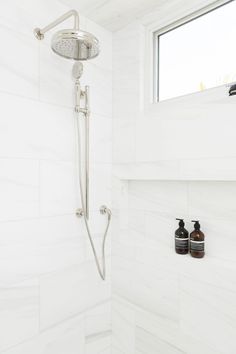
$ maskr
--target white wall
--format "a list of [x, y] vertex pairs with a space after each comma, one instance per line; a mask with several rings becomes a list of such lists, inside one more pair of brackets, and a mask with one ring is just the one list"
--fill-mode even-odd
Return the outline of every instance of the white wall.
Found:
[[[202, 174], [204, 174], [206, 166], [205, 160], [214, 165], [213, 158], [219, 161], [218, 170], [215, 166], [215, 176], [225, 177], [220, 172], [219, 165], [224, 158], [235, 158], [236, 145], [233, 133], [236, 127], [234, 117], [236, 102], [234, 97], [228, 97], [228, 87], [218, 88], [176, 99], [166, 101], [156, 104], [151, 104], [151, 87], [153, 86], [151, 32], [169, 24], [185, 15], [194, 11], [209, 3], [207, 0], [202, 1], [197, 0], [190, 3], [183, 0], [170, 0], [157, 11], [140, 21], [136, 21], [114, 33], [113, 50], [114, 54], [113, 65], [114, 72], [113, 89], [114, 94], [113, 101], [114, 130], [113, 139], [114, 145], [113, 160], [115, 164], [150, 162], [165, 162], [173, 166], [183, 161], [187, 161], [190, 173], [192, 167], [190, 168], [192, 161], [201, 160], [202, 164]], [[236, 178], [235, 169], [231, 175]], [[120, 135], [122, 135], [122, 144], [120, 144]], [[223, 168], [227, 170], [225, 163]]]
[[[205, 100], [206, 95], [191, 98], [188, 103], [169, 101], [151, 108], [146, 100], [145, 61], [149, 54], [145, 49], [145, 25], [159, 20], [160, 26], [176, 17], [205, 4], [210, 1], [198, 1], [190, 2], [175, 0], [163, 5], [163, 9], [140, 22], [136, 21], [113, 35], [113, 68], [114, 72], [113, 91], [113, 158], [114, 166], [113, 193], [114, 232], [112, 243], [112, 288], [113, 302], [112, 306], [113, 354], [181, 354], [232, 354], [236, 352], [235, 332], [236, 328], [236, 286], [235, 282], [236, 266], [235, 257], [236, 245], [234, 240], [236, 183], [223, 181], [236, 178], [234, 163], [236, 155], [235, 133], [235, 100], [229, 101], [225, 91], [211, 91]], [[177, 227], [175, 217], [184, 217], [187, 221], [199, 218], [206, 236], [206, 257], [200, 261], [187, 256], [176, 255], [174, 249], [174, 232]], [[158, 167], [153, 175], [152, 163]], [[122, 172], [116, 167], [122, 163]], [[192, 225], [187, 224], [188, 229], [192, 230]], [[174, 182], [174, 178], [183, 180]], [[217, 182], [213, 179], [223, 180]]]
[[[173, 354], [181, 353], [188, 354], [234, 354], [236, 350], [235, 330], [236, 326], [236, 268], [235, 253], [236, 249], [235, 232], [235, 206], [236, 182], [201, 182], [157, 181], [132, 181], [114, 185], [114, 190], [117, 192], [115, 218], [116, 231], [113, 235], [112, 252], [112, 285], [113, 303], [112, 310], [113, 338], [113, 354], [154, 354], [158, 353]], [[186, 226], [189, 231], [193, 231], [192, 219], [199, 219], [206, 237], [206, 254], [204, 259], [195, 259], [188, 255], [176, 255], [174, 247], [174, 233], [178, 226], [175, 217], [183, 217], [186, 221]]]
[[[0, 70], [0, 353], [19, 354], [41, 354], [110, 353], [110, 334], [111, 330], [110, 309], [110, 270], [108, 270], [108, 282], [102, 282], [98, 275], [82, 221], [75, 218], [75, 210], [80, 204], [76, 187], [75, 168], [73, 98], [73, 82], [71, 78], [72, 62], [58, 57], [50, 50], [50, 32], [43, 43], [38, 41], [33, 36], [33, 27], [43, 26], [69, 9], [54, 0], [11, 0], [0, 4], [0, 35], [1, 41]], [[105, 224], [105, 219], [99, 215], [98, 210], [101, 204], [110, 204], [111, 150], [112, 127], [111, 123], [112, 105], [111, 99], [112, 39], [111, 34], [83, 17], [81, 23], [83, 28], [93, 32], [102, 42], [102, 52], [98, 59], [85, 64], [82, 83], [91, 85], [91, 217], [97, 246], [101, 246], [101, 232]], [[62, 26], [71, 26], [71, 20]], [[108, 255], [111, 250], [108, 244]]]

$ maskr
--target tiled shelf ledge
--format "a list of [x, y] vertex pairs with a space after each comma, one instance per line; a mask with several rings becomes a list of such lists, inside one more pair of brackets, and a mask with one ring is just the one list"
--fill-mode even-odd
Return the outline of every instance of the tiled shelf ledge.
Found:
[[185, 181], [189, 180], [200, 181], [236, 181], [236, 156], [231, 158], [214, 158], [190, 160], [161, 161], [155, 162], [143, 162], [119, 164], [114, 164], [113, 171], [113, 175], [123, 180], [181, 180]]

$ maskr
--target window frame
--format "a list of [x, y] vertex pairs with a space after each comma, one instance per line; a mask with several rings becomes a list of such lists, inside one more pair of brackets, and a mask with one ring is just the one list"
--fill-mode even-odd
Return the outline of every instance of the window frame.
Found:
[[[152, 30], [152, 59], [153, 63], [152, 74], [152, 103], [159, 103], [171, 100], [176, 100], [176, 99], [185, 97], [189, 95], [192, 95], [200, 93], [200, 91], [190, 92], [184, 95], [171, 97], [165, 100], [159, 100], [159, 96], [160, 86], [159, 76], [160, 66], [159, 67], [160, 59], [159, 61], [160, 45], [159, 40], [160, 36], [165, 34], [182, 26], [193, 21], [230, 3], [236, 0], [227, 0], [223, 1], [217, 1], [210, 5], [204, 7], [184, 17], [173, 22], [168, 25], [156, 30]], [[214, 89], [220, 86], [216, 86], [209, 89]], [[207, 89], [202, 92], [208, 91]]]

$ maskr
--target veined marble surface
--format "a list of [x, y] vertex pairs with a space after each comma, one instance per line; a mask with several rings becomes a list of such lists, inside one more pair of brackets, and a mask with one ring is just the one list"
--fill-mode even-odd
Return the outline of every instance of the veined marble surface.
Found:
[[[113, 176], [112, 187], [114, 231], [112, 241], [112, 302], [113, 354], [154, 354], [158, 353], [191, 354], [234, 354], [236, 350], [236, 305], [235, 216], [236, 183], [235, 164], [236, 151], [235, 134], [235, 99], [229, 100], [226, 87], [216, 88], [206, 92], [152, 105], [153, 76], [151, 58], [151, 31], [140, 23], [152, 23], [152, 29], [157, 30], [194, 11], [195, 1], [181, 3], [174, 0], [165, 2], [160, 5], [158, 14], [154, 11], [140, 20], [135, 20], [113, 34], [113, 127]], [[175, 254], [174, 245], [174, 233], [178, 226], [174, 218], [184, 218], [189, 231], [193, 230], [192, 220], [199, 219], [206, 236], [206, 256], [201, 260]], [[204, 0], [197, 4], [203, 7], [208, 2]]]
[[[113, 349], [115, 354], [158, 353], [195, 354], [200, 353], [234, 354], [236, 350], [235, 332], [236, 328], [236, 271], [234, 231], [236, 227], [235, 218], [235, 192], [236, 182], [216, 182], [136, 181], [122, 182], [114, 181], [113, 186], [116, 195], [115, 228], [112, 241], [112, 288], [113, 300], [112, 309]], [[195, 259], [188, 255], [183, 256], [175, 254], [174, 243], [174, 232], [178, 225], [174, 219], [182, 216], [186, 221], [186, 226], [189, 231], [193, 231], [192, 219], [199, 219], [206, 237], [206, 256], [202, 259]]]
[[[75, 144], [73, 88], [74, 83], [71, 73], [73, 63], [55, 55], [50, 48], [50, 41], [53, 31], [48, 33], [43, 42], [37, 41], [33, 34], [33, 28], [45, 26], [70, 9], [56, 0], [12, 0], [0, 3], [0, 36], [3, 49], [0, 56], [0, 264], [0, 353], [17, 354], [111, 354], [111, 311], [110, 250], [111, 242], [107, 243], [108, 281], [103, 283], [99, 278], [82, 221], [77, 219], [75, 215], [76, 208], [81, 207], [75, 169]], [[111, 205], [111, 170], [112, 156], [111, 152], [112, 136], [112, 34], [81, 15], [81, 27], [95, 34], [102, 43], [103, 51], [97, 60], [85, 64], [81, 85], [90, 85], [91, 95], [91, 220], [96, 246], [100, 252], [102, 243], [101, 236], [106, 219], [99, 214], [99, 207], [103, 204]], [[72, 18], [57, 28], [71, 27]]]

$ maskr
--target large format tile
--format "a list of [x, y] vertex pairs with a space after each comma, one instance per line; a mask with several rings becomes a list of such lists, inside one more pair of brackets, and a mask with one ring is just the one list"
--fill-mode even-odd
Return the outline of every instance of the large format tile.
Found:
[[107, 205], [109, 208], [111, 204], [111, 177], [112, 165], [110, 164], [101, 164], [95, 163], [97, 164], [91, 164], [90, 169], [90, 206], [91, 210], [96, 211], [98, 211], [101, 205]]
[[[202, 348], [204, 348], [204, 342], [214, 348], [222, 352], [231, 354], [235, 353], [236, 347], [235, 331], [236, 325], [236, 300], [235, 292], [216, 286], [208, 285], [202, 282], [183, 277], [181, 283], [181, 314], [180, 321], [183, 332], [197, 338], [201, 338]], [[197, 332], [195, 331], [197, 327]]]
[[43, 349], [41, 354], [62, 354], [66, 353], [71, 354], [84, 353], [85, 346], [84, 325], [84, 316], [79, 316], [70, 320], [58, 325], [52, 329], [48, 331], [44, 332], [40, 339], [40, 343]]
[[98, 163], [112, 163], [112, 120], [109, 118], [107, 118], [93, 114], [91, 115], [90, 132], [90, 150], [91, 162]]
[[155, 336], [143, 329], [137, 327], [136, 330], [136, 353], [142, 353], [155, 354], [159, 353], [172, 354], [184, 354], [184, 352], [178, 348], [173, 344], [162, 340], [157, 336]]
[[129, 300], [147, 310], [170, 321], [178, 322], [179, 316], [179, 287], [178, 276], [164, 267], [152, 267], [143, 263], [136, 262], [133, 278], [133, 287], [132, 296]]
[[31, 340], [27, 341], [8, 350], [3, 352], [5, 354], [46, 354], [64, 354], [66, 353], [71, 354], [84, 353], [85, 347], [84, 324], [84, 316], [79, 316], [56, 326], [48, 330], [43, 332], [36, 336]]
[[1, 115], [0, 124], [0, 153], [1, 157], [13, 157], [41, 159], [51, 159], [72, 160], [74, 156], [74, 123], [73, 114], [70, 109], [43, 103], [15, 96], [13, 103], [11, 95], [1, 93], [0, 98], [1, 110], [5, 113]]
[[[49, 43], [40, 43], [40, 100], [46, 102], [58, 104], [66, 106], [71, 107], [71, 117], [73, 113], [74, 99], [74, 83], [75, 81], [72, 76], [72, 72], [73, 62], [57, 55], [51, 50]], [[60, 84], [63, 82], [63, 85]]]
[[232, 268], [236, 266], [235, 252], [236, 250], [236, 242], [233, 230], [235, 230], [236, 226], [235, 218], [228, 217], [231, 212], [222, 212], [222, 216], [223, 215], [227, 216], [225, 220], [221, 219], [221, 214], [219, 218], [201, 217], [202, 223], [202, 229], [206, 236], [205, 248], [207, 257], [212, 257], [219, 261], [219, 266], [221, 263], [223, 267], [228, 264], [232, 264]]
[[3, 350], [29, 339], [38, 333], [39, 327], [39, 296], [38, 281], [34, 279], [6, 286], [1, 283], [0, 288], [0, 350]]
[[223, 219], [234, 219], [236, 214], [235, 200], [236, 192], [236, 182], [190, 182], [189, 187], [189, 206], [190, 216], [200, 220], [204, 218], [206, 221], [208, 218]]
[[77, 195], [76, 191], [75, 170], [74, 164], [67, 162], [41, 161], [40, 166], [40, 211], [41, 215], [75, 214], [76, 206]]
[[132, 301], [135, 290], [135, 286], [133, 278], [135, 278], [133, 276], [135, 268], [135, 261], [132, 259], [126, 259], [121, 257], [123, 256], [119, 255], [120, 256], [113, 255], [112, 258], [112, 293], [116, 295], [118, 295], [127, 299], [128, 300]]
[[125, 354], [135, 354], [135, 314], [133, 309], [114, 299], [112, 303], [112, 343], [113, 347]]
[[41, 328], [44, 329], [56, 323], [69, 318], [92, 308], [102, 302], [107, 301], [110, 297], [110, 280], [108, 276], [106, 281], [101, 280], [97, 272], [96, 266], [94, 261], [84, 263], [79, 266], [70, 267], [60, 272], [56, 272], [40, 278], [41, 310], [41, 321], [40, 319]]
[[[90, 163], [107, 164], [112, 164], [112, 120], [109, 118], [95, 114], [91, 114], [90, 119], [89, 127], [90, 131], [90, 145], [89, 149], [90, 155]], [[85, 143], [86, 132], [85, 127], [86, 120], [83, 115], [80, 115], [80, 125], [81, 159], [84, 163], [85, 159], [85, 151], [84, 147]]]
[[[1, 109], [0, 130], [0, 180], [1, 184], [0, 223], [0, 352], [12, 354], [63, 354], [90, 353], [111, 354], [111, 311], [110, 307], [111, 287], [111, 260], [109, 239], [107, 246], [107, 279], [105, 283], [99, 277], [83, 223], [74, 214], [76, 208], [80, 206], [77, 178], [75, 171], [75, 133], [73, 108], [74, 104], [74, 81], [71, 76], [72, 62], [58, 57], [51, 51], [50, 42], [53, 31], [47, 33], [43, 42], [37, 41], [33, 34], [33, 27], [43, 27], [70, 9], [58, 0], [21, 0], [9, 0], [0, 4], [0, 36], [5, 49], [0, 58], [1, 67], [0, 100]], [[112, 94], [112, 34], [81, 16], [80, 21], [81, 27], [92, 32], [101, 40], [102, 47], [101, 55], [93, 62], [85, 64], [84, 73], [81, 79], [82, 86], [88, 84], [91, 88], [91, 225], [96, 246], [101, 246], [101, 235], [105, 227], [106, 217], [99, 214], [100, 204], [110, 205], [111, 182]], [[70, 28], [74, 20], [70, 18], [55, 29]]]
[[[216, 110], [215, 107], [215, 103], [208, 107], [205, 105], [195, 112], [198, 116], [188, 120], [191, 116], [176, 120], [176, 116], [173, 120], [162, 120], [161, 127], [162, 139], [161, 143], [162, 147], [162, 159], [193, 159], [215, 157], [221, 158], [228, 156], [234, 156], [235, 146], [235, 142], [233, 132], [235, 128], [235, 122], [232, 117], [235, 108], [235, 104], [229, 105], [218, 105]], [[195, 136], [201, 135], [201, 144], [193, 144], [192, 137], [192, 132], [194, 132]], [[179, 135], [184, 131], [185, 139], [182, 140], [178, 139]], [[209, 135], [214, 123], [214, 134]], [[186, 145], [191, 148], [186, 149]], [[190, 110], [194, 111], [191, 106]], [[222, 144], [218, 144], [220, 140]], [[181, 109], [179, 113], [181, 116]]]
[[[25, 96], [37, 99], [39, 92], [39, 88], [38, 51], [38, 44], [34, 39], [24, 35], [19, 32], [8, 27], [2, 26], [0, 25], [0, 37], [1, 43], [4, 48], [1, 52], [0, 65], [0, 74], [1, 78], [0, 85], [0, 90], [11, 93]], [[11, 106], [15, 101], [14, 97], [11, 97]]]
[[[8, 26], [12, 29], [34, 39], [33, 30], [36, 27], [43, 27], [54, 20], [65, 12], [68, 11], [68, 7], [56, 0], [52, 0], [49, 2], [46, 0], [37, 0], [33, 1], [29, 0], [21, 0], [20, 2], [17, 0], [10, 0], [9, 2], [0, 2], [0, 23], [3, 25]], [[67, 24], [71, 23], [72, 20], [68, 20]], [[49, 32], [49, 37], [53, 34]]]
[[89, 85], [90, 106], [91, 116], [96, 115], [105, 116], [103, 117], [112, 118], [112, 72], [106, 69], [103, 69], [96, 65], [94, 60], [94, 62], [86, 62], [84, 65], [84, 70], [83, 74], [81, 78], [81, 84], [83, 88], [85, 85]]
[[21, 220], [13, 222], [4, 222], [0, 223], [0, 281], [7, 284], [20, 281], [25, 279], [65, 268], [69, 266], [82, 263], [85, 259], [85, 238], [82, 236], [81, 227], [76, 217], [74, 216], [63, 216], [25, 220]]
[[[170, 318], [165, 317], [143, 309], [140, 307], [135, 307], [135, 321], [136, 329], [140, 329], [147, 333], [154, 341], [155, 337], [161, 343], [166, 343], [168, 348], [172, 345], [180, 350], [181, 346], [179, 344], [179, 339], [180, 335], [179, 322]], [[139, 340], [139, 333], [136, 334], [137, 343]], [[146, 349], [147, 353], [149, 351]], [[148, 347], [148, 340], [147, 345]]]
[[135, 129], [135, 119], [124, 120], [114, 119], [113, 122], [113, 163], [127, 163], [135, 161], [135, 154], [136, 142], [134, 133]]
[[85, 348], [85, 354], [110, 354], [111, 352], [111, 331], [107, 331], [109, 332], [104, 332], [100, 334], [99, 335], [86, 337]]
[[37, 161], [29, 160], [30, 161], [19, 159], [0, 159], [0, 192], [1, 196], [0, 203], [0, 221], [23, 219], [22, 218], [38, 217], [39, 213], [39, 164]]
[[163, 216], [173, 217], [174, 219], [177, 217], [183, 217], [188, 216], [188, 197], [187, 193], [188, 189], [188, 185], [184, 182], [174, 181], [149, 181], [148, 183], [143, 181], [130, 181], [129, 184], [129, 202], [130, 208], [149, 211], [154, 211], [158, 213]]
[[[165, 110], [165, 105], [159, 105], [153, 117], [147, 117], [145, 116], [141, 119], [137, 120], [137, 159], [140, 161], [155, 161], [186, 160], [217, 158], [234, 157], [235, 145], [233, 134], [235, 127], [235, 122], [232, 117], [235, 107], [235, 103], [219, 104], [215, 110], [217, 99], [210, 107], [206, 104], [202, 104], [201, 109], [193, 109], [194, 105], [190, 104], [187, 108], [180, 104], [172, 107], [172, 110], [168, 109], [168, 103]], [[201, 144], [194, 144], [192, 138], [192, 132], [197, 136], [201, 136]], [[214, 134], [208, 135], [214, 124]], [[179, 139], [184, 130], [185, 139]]]
[[73, 316], [80, 313], [86, 309], [86, 300], [85, 287], [86, 277], [85, 266], [79, 267], [72, 267], [40, 278], [40, 300], [41, 298], [40, 325], [41, 329], [44, 329]]
[[225, 354], [224, 350], [222, 351], [214, 345], [212, 346], [208, 344], [210, 343], [203, 342], [201, 337], [199, 336], [194, 335], [194, 333], [191, 333], [191, 335], [187, 335], [182, 332], [181, 331], [178, 337], [179, 343], [180, 348], [185, 352], [183, 353], [192, 354], [198, 354], [202, 352], [209, 354]]
[[104, 333], [108, 333], [111, 329], [111, 303], [110, 298], [109, 300], [102, 303], [87, 311], [86, 310], [85, 317], [85, 332], [86, 336], [97, 336]]
[[[113, 94], [115, 98], [113, 101], [113, 113], [114, 121], [118, 120], [122, 120], [124, 124], [132, 120], [137, 120], [138, 114], [139, 116], [140, 105], [141, 105], [139, 97], [140, 97], [140, 91], [138, 86], [138, 82], [132, 87], [126, 87], [123, 82], [122, 86], [117, 88], [116, 85], [113, 90]], [[135, 130], [133, 130], [132, 134], [135, 138]], [[124, 68], [124, 70], [128, 70], [130, 69]]]
[[[195, 354], [202, 352], [209, 354], [233, 353], [235, 349], [234, 333], [236, 316], [234, 312], [235, 306], [234, 302], [236, 288], [235, 283], [235, 270], [234, 243], [232, 232], [235, 228], [233, 218], [234, 212], [233, 197], [234, 183], [192, 182], [132, 182], [128, 183], [128, 222], [123, 230], [118, 218], [119, 212], [127, 213], [119, 203], [119, 195], [115, 201], [118, 209], [115, 222], [116, 228], [113, 238], [112, 267], [113, 282], [112, 287], [113, 294], [121, 297], [124, 304], [129, 300], [129, 306], [135, 313], [135, 322], [132, 327], [135, 331], [136, 354], [162, 352]], [[186, 256], [175, 255], [174, 244], [174, 232], [177, 227], [175, 216], [186, 218], [186, 227], [191, 230], [190, 218], [201, 217], [202, 227], [206, 235], [206, 255], [204, 259], [199, 260]], [[128, 351], [115, 341], [113, 345], [113, 351], [119, 353]], [[113, 316], [113, 322], [117, 320], [117, 315], [114, 311]], [[196, 332], [196, 327], [201, 329]]]

